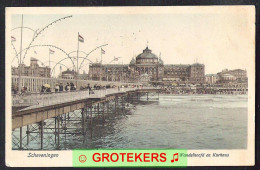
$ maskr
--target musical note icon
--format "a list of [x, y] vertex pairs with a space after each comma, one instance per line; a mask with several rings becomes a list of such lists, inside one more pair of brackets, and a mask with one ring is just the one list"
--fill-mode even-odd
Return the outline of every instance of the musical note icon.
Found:
[[[178, 153], [174, 153], [176, 154], [173, 154], [173, 160], [172, 158], [171, 163], [175, 162], [173, 161], [178, 161]], [[177, 158], [175, 158], [176, 155]]]

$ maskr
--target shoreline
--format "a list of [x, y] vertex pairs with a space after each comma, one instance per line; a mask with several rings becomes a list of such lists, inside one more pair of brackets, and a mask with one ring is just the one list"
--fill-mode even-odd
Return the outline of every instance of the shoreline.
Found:
[[218, 95], [233, 96], [248, 96], [248, 94], [200, 94], [196, 93], [192, 94], [181, 94], [167, 93], [161, 93], [161, 92], [158, 94], [162, 95], [177, 96], [199, 96], [214, 95]]

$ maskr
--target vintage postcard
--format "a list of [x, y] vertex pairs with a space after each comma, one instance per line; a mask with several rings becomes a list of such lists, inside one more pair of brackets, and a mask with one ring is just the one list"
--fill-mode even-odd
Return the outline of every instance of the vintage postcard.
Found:
[[207, 166], [251, 166], [255, 164], [255, 21], [255, 6], [190, 6], [174, 7], [15, 7], [6, 8], [6, 144], [6, 165], [14, 167], [142, 167]]

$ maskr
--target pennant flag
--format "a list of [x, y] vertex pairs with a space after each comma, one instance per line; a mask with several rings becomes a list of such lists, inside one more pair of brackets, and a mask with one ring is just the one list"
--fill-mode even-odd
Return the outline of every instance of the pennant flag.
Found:
[[16, 41], [16, 38], [12, 36], [11, 35], [11, 40], [12, 42]]
[[105, 54], [105, 52], [101, 47], [101, 54]]
[[82, 42], [83, 44], [84, 42], [84, 38], [80, 35], [78, 35], [78, 41]]
[[49, 53], [52, 54], [56, 53], [54, 52], [56, 51], [54, 51], [50, 49], [49, 48]]

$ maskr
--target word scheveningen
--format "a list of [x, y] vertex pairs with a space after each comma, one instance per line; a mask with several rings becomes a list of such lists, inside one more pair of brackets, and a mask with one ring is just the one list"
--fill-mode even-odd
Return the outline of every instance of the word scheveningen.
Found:
[[47, 157], [52, 158], [59, 157], [59, 154], [51, 154], [47, 153], [41, 154], [32, 153], [28, 153], [28, 156], [26, 157], [31, 157], [38, 158]]

